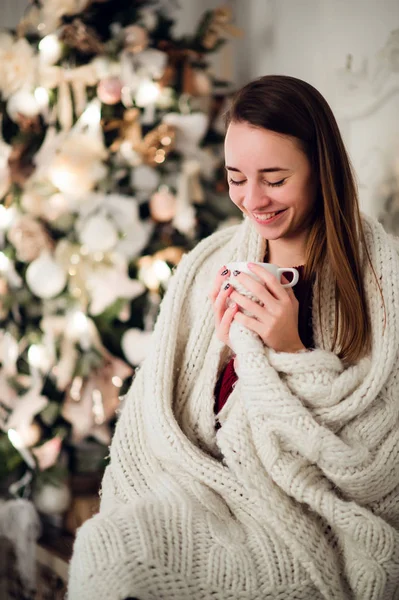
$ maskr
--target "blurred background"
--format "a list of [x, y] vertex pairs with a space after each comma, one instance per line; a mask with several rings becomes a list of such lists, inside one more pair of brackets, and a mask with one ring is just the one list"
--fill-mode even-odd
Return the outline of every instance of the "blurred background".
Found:
[[393, 0], [233, 0], [223, 4], [209, 0], [2, 0], [0, 7], [0, 197], [0, 551], [0, 598], [64, 598], [69, 557], [76, 529], [98, 509], [98, 492], [117, 416], [134, 373], [144, 359], [160, 304], [173, 271], [183, 255], [213, 231], [239, 222], [240, 216], [228, 198], [223, 165], [223, 113], [234, 90], [257, 76], [274, 73], [292, 75], [310, 82], [324, 95], [334, 111], [355, 168], [362, 210], [379, 219], [388, 230], [399, 235], [399, 2]]

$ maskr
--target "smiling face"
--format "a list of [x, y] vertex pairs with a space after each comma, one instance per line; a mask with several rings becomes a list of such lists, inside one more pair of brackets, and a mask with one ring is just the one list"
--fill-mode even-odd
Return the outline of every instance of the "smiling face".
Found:
[[260, 235], [269, 241], [269, 248], [280, 246], [284, 244], [297, 247], [297, 254], [302, 254], [313, 218], [316, 198], [316, 186], [310, 162], [295, 138], [253, 126], [245, 122], [233, 122], [228, 127], [225, 140], [225, 156], [230, 198], [243, 213], [251, 219]]

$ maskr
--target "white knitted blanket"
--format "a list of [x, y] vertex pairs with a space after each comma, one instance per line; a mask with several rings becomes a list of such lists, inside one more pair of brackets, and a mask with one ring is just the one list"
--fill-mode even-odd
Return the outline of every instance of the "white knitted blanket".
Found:
[[296, 354], [277, 353], [264, 347], [258, 338], [235, 322], [230, 338], [238, 358], [239, 379], [221, 414], [222, 427], [215, 432], [214, 388], [224, 351], [214, 332], [213, 313], [207, 295], [218, 269], [230, 260], [262, 260], [265, 244], [248, 222], [220, 232], [202, 242], [184, 258], [170, 284], [154, 334], [152, 351], [137, 374], [126, 400], [111, 447], [111, 462], [104, 477], [100, 512], [79, 530], [70, 569], [69, 600], [121, 600], [131, 597], [147, 600], [173, 599], [180, 600], [314, 600], [391, 600], [399, 597], [399, 264], [397, 243], [375, 221], [364, 218], [368, 248], [383, 291], [386, 314], [370, 268], [365, 263], [364, 276], [372, 320], [373, 340], [371, 356], [348, 368], [330, 351], [335, 307], [332, 279], [326, 267], [321, 300], [321, 329], [318, 316], [318, 297], [313, 300], [315, 351]]

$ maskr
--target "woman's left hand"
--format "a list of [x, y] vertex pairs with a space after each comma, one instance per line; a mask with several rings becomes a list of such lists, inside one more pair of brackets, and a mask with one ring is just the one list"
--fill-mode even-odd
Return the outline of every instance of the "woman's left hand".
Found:
[[260, 278], [262, 282], [258, 282], [248, 275], [243, 273], [236, 275], [238, 281], [263, 304], [260, 304], [240, 294], [235, 290], [230, 294], [230, 298], [240, 307], [252, 314], [248, 316], [239, 311], [235, 314], [234, 319], [259, 335], [265, 345], [279, 352], [285, 352], [294, 353], [305, 349], [298, 332], [298, 315], [299, 305], [292, 288], [286, 288], [282, 286], [273, 274], [259, 266], [249, 263], [250, 270]]

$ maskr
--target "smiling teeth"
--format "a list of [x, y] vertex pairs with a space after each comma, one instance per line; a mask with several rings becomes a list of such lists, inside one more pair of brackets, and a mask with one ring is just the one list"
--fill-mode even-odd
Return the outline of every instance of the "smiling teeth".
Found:
[[259, 220], [266, 221], [272, 218], [280, 212], [281, 211], [276, 211], [276, 212], [264, 214], [265, 215], [259, 215], [255, 214], [255, 217]]

